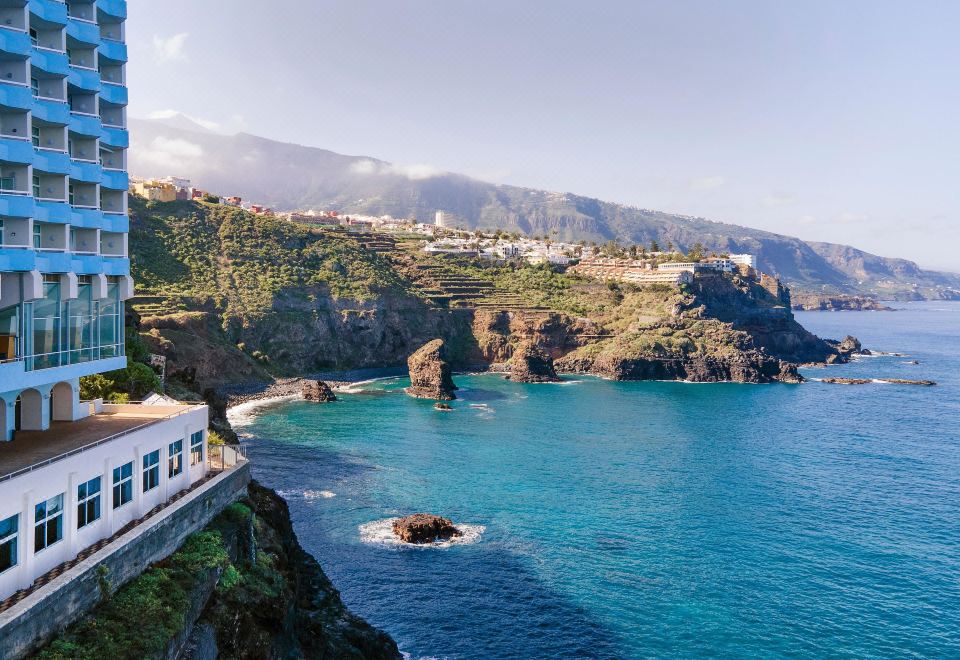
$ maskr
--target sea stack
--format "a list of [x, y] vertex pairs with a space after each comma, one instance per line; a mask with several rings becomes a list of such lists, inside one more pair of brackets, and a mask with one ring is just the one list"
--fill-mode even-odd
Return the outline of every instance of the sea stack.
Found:
[[543, 350], [531, 343], [527, 342], [518, 347], [515, 351], [510, 361], [510, 372], [509, 379], [516, 382], [531, 383], [560, 382], [560, 378], [557, 375], [552, 358]]
[[452, 379], [452, 370], [446, 359], [445, 345], [442, 339], [435, 339], [422, 347], [408, 358], [408, 364], [411, 386], [405, 391], [412, 397], [447, 401], [456, 399], [454, 392], [457, 388]]
[[448, 540], [452, 538], [462, 536], [462, 532], [453, 525], [451, 520], [430, 514], [422, 513], [417, 513], [394, 521], [392, 527], [394, 534], [402, 541], [406, 543], [417, 544], [431, 543], [440, 540]]
[[333, 391], [326, 382], [317, 380], [308, 380], [303, 382], [302, 391], [303, 400], [320, 403], [335, 402], [337, 399]]

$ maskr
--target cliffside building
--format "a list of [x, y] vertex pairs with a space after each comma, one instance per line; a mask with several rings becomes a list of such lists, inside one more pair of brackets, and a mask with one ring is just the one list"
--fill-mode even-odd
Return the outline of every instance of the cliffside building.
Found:
[[38, 579], [101, 541], [131, 528], [207, 477], [207, 407], [194, 405], [117, 405], [80, 399], [80, 377], [125, 368], [124, 303], [133, 293], [127, 238], [129, 230], [125, 67], [127, 56], [124, 34], [127, 9], [125, 0], [6, 0], [0, 4], [0, 410], [0, 614], [36, 585]]

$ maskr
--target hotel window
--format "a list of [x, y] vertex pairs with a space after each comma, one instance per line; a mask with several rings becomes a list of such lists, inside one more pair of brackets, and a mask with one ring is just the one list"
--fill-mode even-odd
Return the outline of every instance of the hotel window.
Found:
[[0, 574], [16, 565], [18, 561], [18, 547], [19, 515], [15, 515], [4, 520], [0, 520]]
[[204, 458], [203, 445], [203, 431], [199, 431], [191, 434], [190, 453], [190, 465], [194, 466], [203, 462]]
[[40, 147], [40, 128], [36, 126], [33, 126], [31, 131], [32, 137], [32, 143], [34, 147]]
[[32, 177], [32, 193], [35, 198], [41, 198], [41, 187], [40, 178], [37, 174]]
[[159, 485], [159, 474], [160, 452], [161, 451], [157, 450], [148, 454], [143, 457], [143, 492], [145, 493], [158, 487]]
[[64, 495], [61, 494], [35, 506], [35, 552], [38, 552], [59, 542], [63, 537], [63, 503]]
[[133, 490], [132, 486], [133, 478], [133, 461], [113, 470], [113, 508], [116, 509], [128, 503], [132, 500]]
[[35, 222], [33, 226], [32, 236], [33, 244], [33, 248], [38, 251], [42, 246], [42, 236], [41, 227]]
[[168, 452], [168, 477], [173, 478], [181, 474], [183, 470], [183, 440], [181, 439], [169, 445]]
[[78, 486], [77, 527], [79, 529], [98, 520], [101, 515], [101, 477], [98, 477]]

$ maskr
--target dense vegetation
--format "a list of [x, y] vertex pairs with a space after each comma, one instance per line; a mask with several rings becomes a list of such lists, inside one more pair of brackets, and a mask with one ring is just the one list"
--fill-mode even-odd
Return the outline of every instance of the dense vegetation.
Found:
[[132, 271], [140, 291], [188, 298], [193, 305], [213, 305], [226, 316], [246, 321], [270, 313], [279, 294], [310, 295], [329, 295], [335, 299], [369, 300], [388, 291], [402, 289], [404, 283], [386, 261], [363, 249], [353, 240], [337, 232], [307, 228], [271, 217], [255, 215], [234, 207], [196, 202], [157, 203], [134, 197], [131, 206]]

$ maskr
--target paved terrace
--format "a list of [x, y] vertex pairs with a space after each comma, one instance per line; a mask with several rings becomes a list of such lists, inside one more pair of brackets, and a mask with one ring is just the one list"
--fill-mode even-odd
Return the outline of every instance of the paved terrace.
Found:
[[13, 442], [0, 442], [0, 480], [11, 474], [89, 446], [104, 440], [142, 428], [191, 410], [195, 406], [164, 406], [152, 411], [150, 406], [128, 405], [118, 406], [118, 410], [107, 411], [73, 422], [53, 422], [50, 429], [45, 431], [16, 431]]

